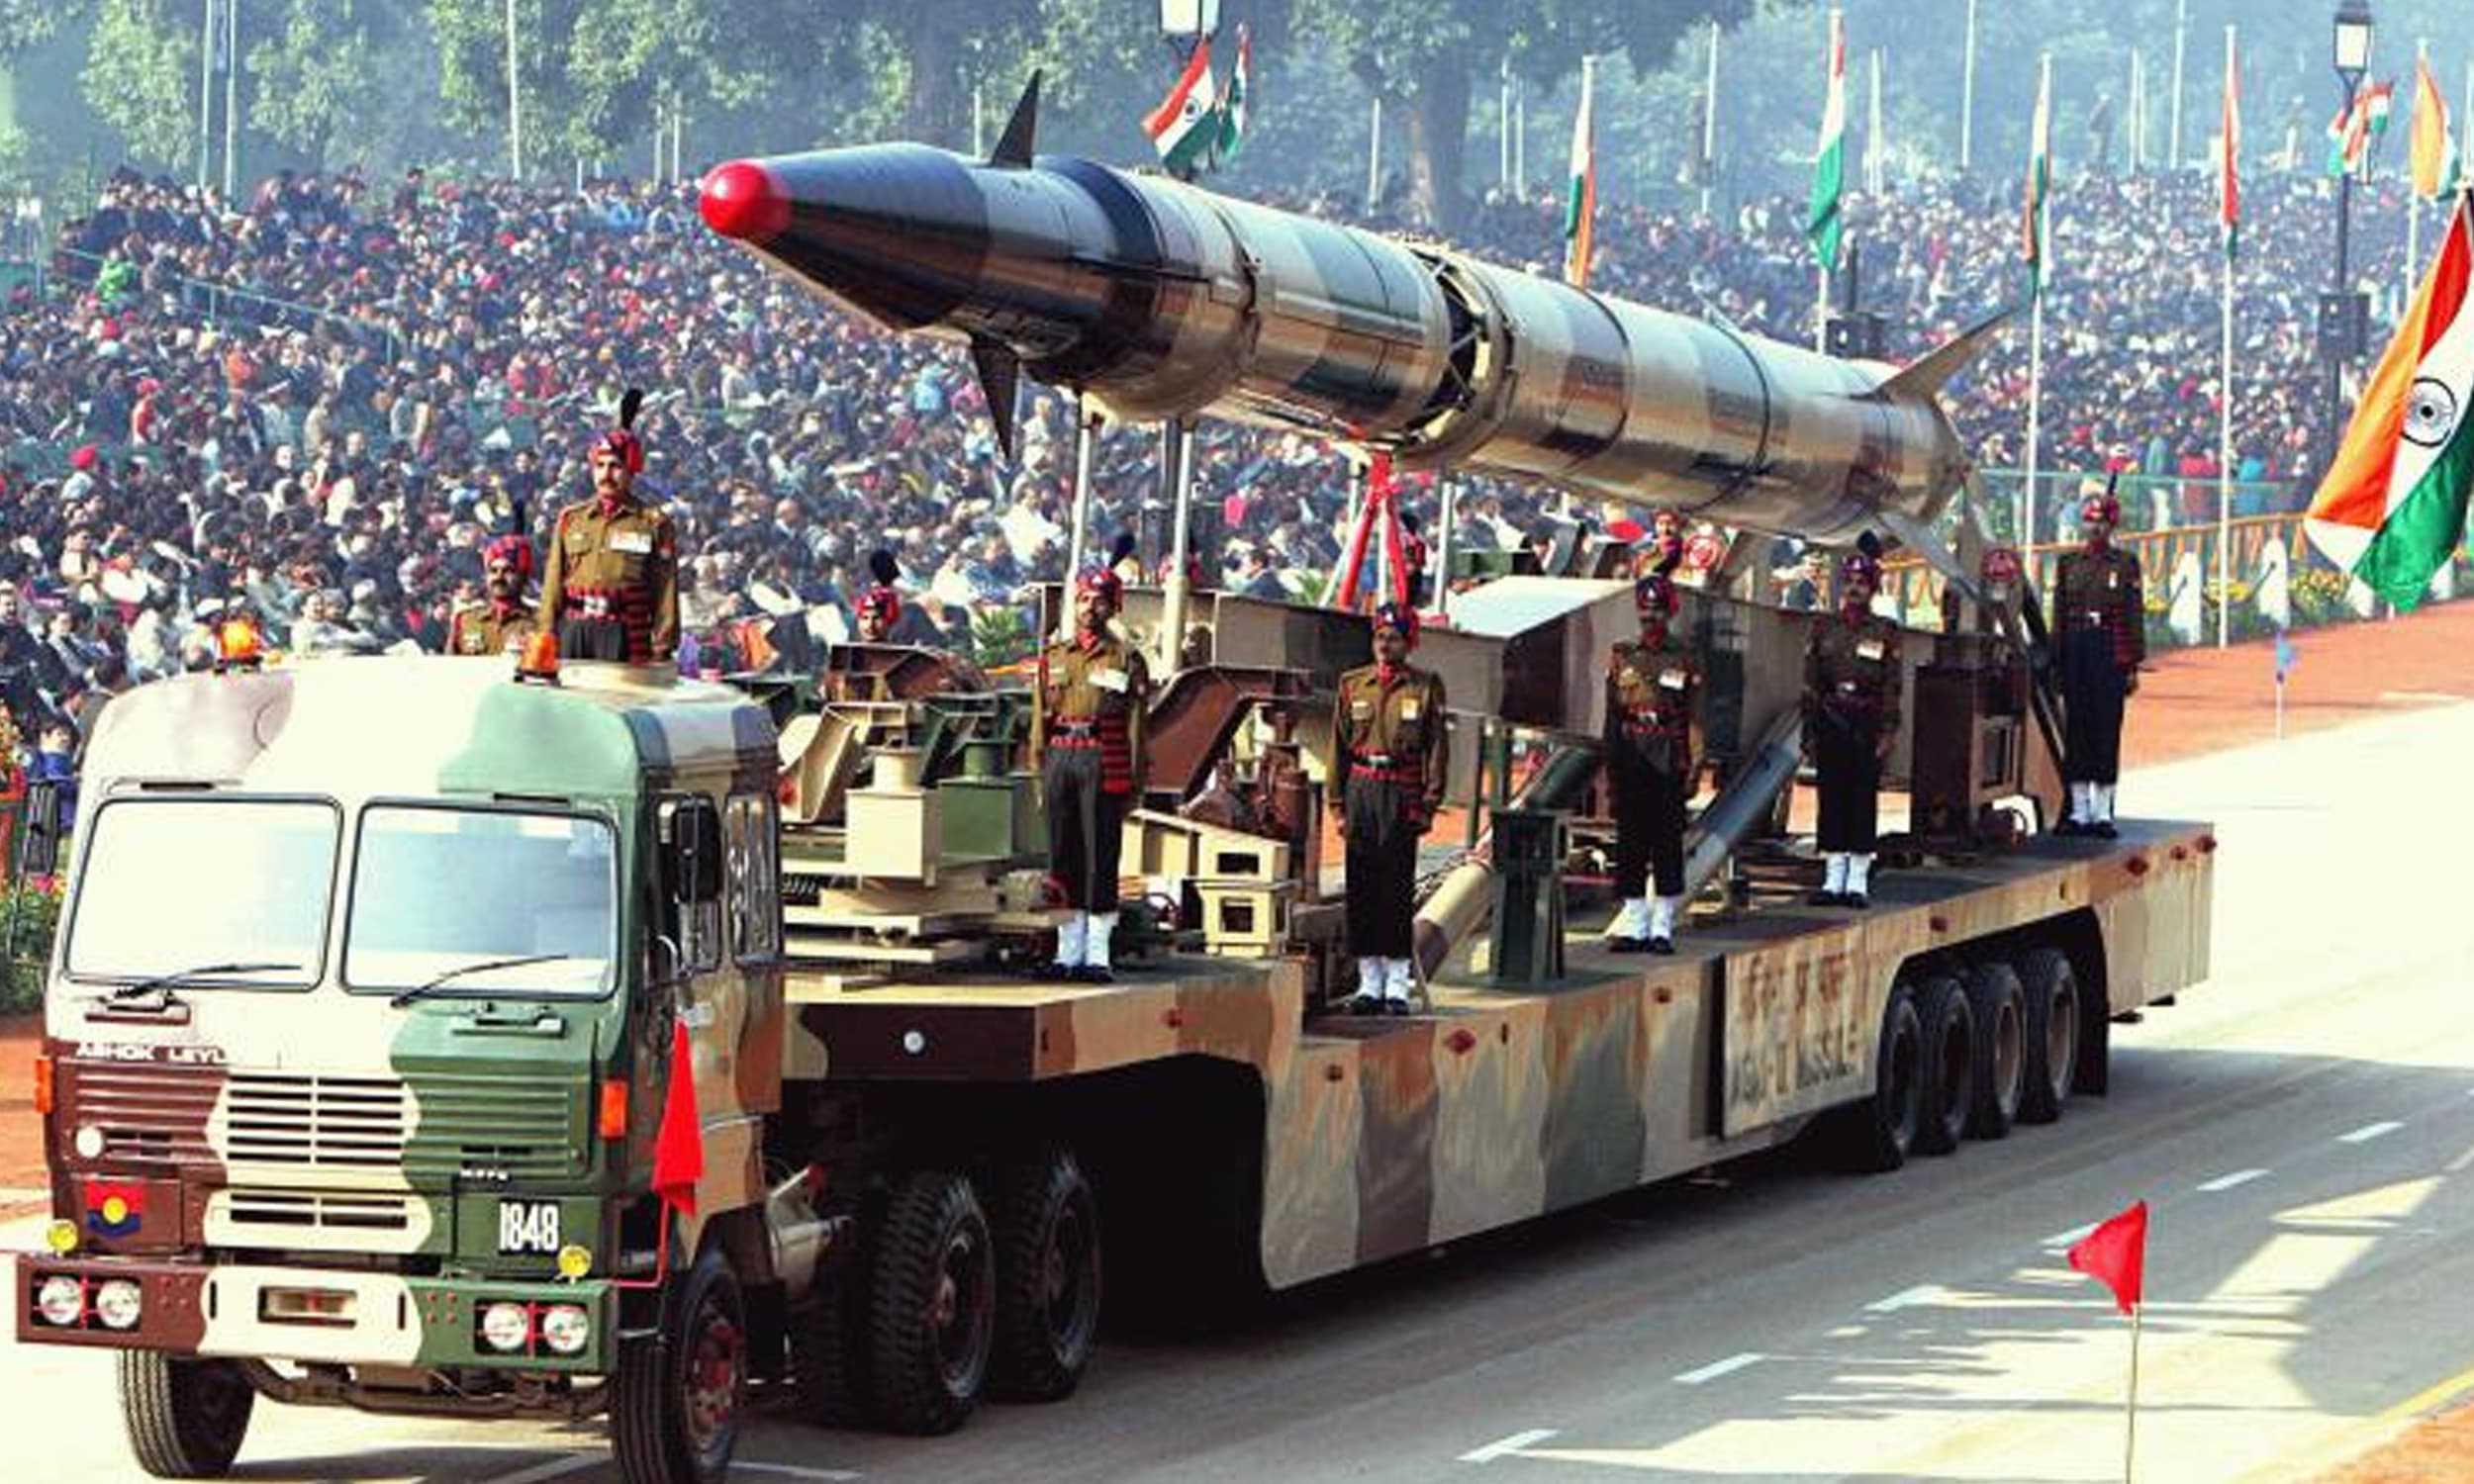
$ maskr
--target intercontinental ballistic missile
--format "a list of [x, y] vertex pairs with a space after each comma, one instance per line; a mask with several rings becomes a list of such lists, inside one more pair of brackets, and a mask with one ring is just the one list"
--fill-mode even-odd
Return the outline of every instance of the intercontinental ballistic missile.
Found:
[[1997, 316], [1903, 369], [1831, 357], [1735, 328], [1593, 293], [1429, 243], [1405, 241], [1073, 157], [1035, 155], [1036, 79], [987, 162], [921, 144], [888, 143], [734, 161], [705, 177], [700, 210], [711, 229], [747, 246], [822, 300], [887, 326], [968, 343], [1006, 447], [1018, 375], [1078, 390], [1118, 420], [1150, 421], [1212, 416], [1388, 449], [1401, 469], [1447, 468], [1553, 482], [1582, 493], [1839, 545], [1873, 527], [1940, 556], [1928, 525], [1964, 482], [1971, 464], [1936, 394], [2000, 325]]

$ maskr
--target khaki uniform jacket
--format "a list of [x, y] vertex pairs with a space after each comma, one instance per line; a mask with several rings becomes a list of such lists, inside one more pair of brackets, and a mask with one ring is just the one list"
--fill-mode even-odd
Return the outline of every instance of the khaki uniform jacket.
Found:
[[1816, 617], [1807, 647], [1803, 706], [1808, 723], [1825, 706], [1869, 710], [1882, 736], [1894, 735], [1901, 725], [1903, 694], [1902, 633], [1894, 621], [1871, 613], [1851, 621], [1842, 611], [1835, 610]]
[[1642, 757], [1665, 756], [1672, 773], [1689, 774], [1694, 753], [1702, 678], [1695, 654], [1670, 638], [1656, 647], [1644, 640], [1616, 643], [1610, 656], [1604, 738], [1609, 758], [1625, 748]]
[[2102, 629], [2110, 638], [2116, 664], [2127, 670], [2143, 664], [2145, 619], [2141, 563], [2132, 552], [2110, 546], [2100, 553], [2083, 549], [2064, 553], [2059, 559], [2052, 601], [2051, 631], [2055, 636], [2092, 628]]
[[1386, 680], [1380, 666], [1371, 665], [1345, 673], [1338, 686], [1334, 726], [1335, 754], [1331, 771], [1332, 802], [1336, 805], [1344, 798], [1350, 774], [1372, 758], [1387, 758], [1386, 772], [1415, 775], [1430, 812], [1439, 807], [1445, 791], [1449, 757], [1445, 687], [1439, 676], [1404, 664]]
[[675, 525], [666, 513], [631, 500], [607, 516], [596, 498], [562, 508], [549, 546], [538, 606], [539, 627], [557, 633], [562, 614], [577, 608], [577, 599], [599, 594], [612, 604], [608, 616], [626, 624], [630, 634], [647, 633], [652, 658], [663, 661], [675, 656], [680, 629]]
[[1151, 697], [1147, 664], [1141, 650], [1110, 632], [1086, 649], [1079, 636], [1049, 644], [1041, 653], [1034, 691], [1030, 763], [1034, 772], [1041, 767], [1049, 747], [1051, 730], [1060, 722], [1099, 722], [1103, 773], [1112, 784], [1122, 781], [1127, 787], [1107, 789], [1141, 794], [1147, 783], [1147, 710]]
[[451, 616], [445, 653], [463, 656], [491, 656], [520, 651], [536, 626], [532, 608], [520, 604], [501, 612], [493, 603], [486, 602], [459, 606]]

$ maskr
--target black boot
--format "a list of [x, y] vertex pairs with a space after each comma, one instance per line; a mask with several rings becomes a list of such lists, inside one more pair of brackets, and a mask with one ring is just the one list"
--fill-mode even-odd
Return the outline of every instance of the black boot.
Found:
[[1671, 956], [1676, 952], [1672, 940], [1665, 936], [1653, 936], [1647, 942], [1647, 953], [1659, 956]]

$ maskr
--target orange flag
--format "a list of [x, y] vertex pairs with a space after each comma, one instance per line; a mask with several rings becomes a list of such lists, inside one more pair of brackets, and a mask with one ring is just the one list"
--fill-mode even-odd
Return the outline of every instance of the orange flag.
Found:
[[2111, 1289], [2123, 1314], [2132, 1314], [2142, 1301], [2147, 1206], [2142, 1200], [2104, 1222], [2067, 1252], [2070, 1266], [2093, 1277]]

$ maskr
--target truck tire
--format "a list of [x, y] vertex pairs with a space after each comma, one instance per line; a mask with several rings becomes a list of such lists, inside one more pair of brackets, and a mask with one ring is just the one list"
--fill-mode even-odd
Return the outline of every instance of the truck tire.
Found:
[[1967, 973], [1967, 987], [1977, 1026], [1976, 1076], [1969, 1132], [1978, 1139], [1998, 1140], [2007, 1136], [2016, 1120], [2025, 1086], [2025, 993], [2018, 975], [2007, 962], [1996, 960], [1973, 965]]
[[996, 1275], [991, 1230], [969, 1179], [947, 1171], [921, 1171], [907, 1176], [889, 1201], [871, 1264], [869, 1303], [868, 1387], [873, 1420], [888, 1431], [923, 1436], [945, 1434], [961, 1426], [975, 1408], [986, 1382], [993, 1345]]
[[1911, 989], [1903, 982], [1893, 988], [1884, 1010], [1876, 1057], [1876, 1087], [1867, 1099], [1846, 1110], [1846, 1153], [1850, 1166], [1863, 1173], [1887, 1173], [1901, 1168], [1915, 1145], [1924, 1114], [1924, 1032]]
[[2017, 971], [2026, 996], [2024, 1021], [2025, 1080], [2018, 1116], [2023, 1123], [2044, 1124], [2058, 1120], [2071, 1093], [2076, 1067], [2081, 1022], [2079, 992], [2071, 963], [2060, 951], [2048, 948], [2030, 951], [2021, 958]]
[[707, 1251], [667, 1294], [661, 1335], [624, 1342], [619, 1354], [611, 1407], [611, 1432], [620, 1475], [629, 1484], [718, 1484], [725, 1478], [744, 1420], [749, 1364], [747, 1330], [741, 1291], [733, 1271], [717, 1249]]
[[1054, 1149], [1007, 1166], [994, 1212], [998, 1279], [993, 1386], [997, 1393], [1010, 1400], [1043, 1402], [1061, 1399], [1076, 1389], [1095, 1346], [1101, 1298], [1101, 1241], [1095, 1194], [1073, 1153]]
[[237, 1361], [176, 1356], [153, 1350], [129, 1350], [118, 1355], [118, 1389], [127, 1436], [136, 1460], [149, 1476], [171, 1479], [219, 1478], [229, 1473], [245, 1436], [257, 1394]]
[[1953, 1153], [1963, 1138], [1970, 1120], [1976, 1086], [1976, 1053], [1978, 1038], [1972, 1004], [1961, 982], [1952, 974], [1940, 974], [1923, 981], [1916, 1002], [1924, 1042], [1923, 1110], [1914, 1146], [1916, 1152], [1937, 1156]]
[[801, 1410], [809, 1421], [822, 1426], [849, 1426], [864, 1419], [866, 1323], [862, 1297], [843, 1273], [825, 1273], [807, 1303], [788, 1319], [789, 1354]]

